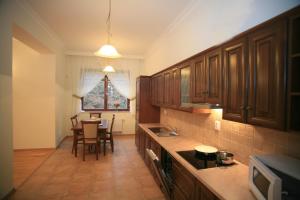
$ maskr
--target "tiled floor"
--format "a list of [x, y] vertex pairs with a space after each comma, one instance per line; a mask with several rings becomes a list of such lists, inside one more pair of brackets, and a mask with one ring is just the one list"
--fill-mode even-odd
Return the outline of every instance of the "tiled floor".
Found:
[[42, 162], [46, 160], [50, 155], [52, 153], [56, 150], [53, 149], [39, 149], [35, 150], [18, 150], [14, 151], [14, 175], [13, 179], [14, 183], [14, 187], [17, 188], [29, 177], [30, 177], [33, 172], [42, 164]]
[[79, 149], [79, 155], [76, 159], [71, 153], [71, 146], [72, 142], [71, 138], [65, 141], [42, 165], [17, 191], [11, 199], [63, 199], [78, 199], [82, 200], [87, 199], [102, 199], [109, 200], [113, 199], [120, 200], [126, 199], [135, 200], [160, 200], [164, 199], [163, 195], [151, 175], [148, 169], [139, 155], [134, 144], [134, 136], [115, 136], [115, 151], [113, 155], [108, 147], [107, 156], [100, 155], [98, 162], [93, 154], [87, 154], [85, 163], [82, 160], [82, 149]]

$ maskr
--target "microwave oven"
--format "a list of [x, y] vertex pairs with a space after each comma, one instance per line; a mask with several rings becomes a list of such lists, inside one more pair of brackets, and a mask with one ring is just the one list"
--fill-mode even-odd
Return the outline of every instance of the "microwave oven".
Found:
[[287, 156], [279, 155], [261, 155], [257, 156], [250, 156], [249, 169], [249, 186], [250, 190], [258, 200], [287, 200], [300, 199], [300, 160], [292, 158]]

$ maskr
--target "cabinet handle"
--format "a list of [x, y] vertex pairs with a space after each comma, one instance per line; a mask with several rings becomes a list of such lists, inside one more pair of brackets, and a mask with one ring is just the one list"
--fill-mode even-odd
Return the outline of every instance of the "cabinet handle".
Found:
[[245, 108], [244, 104], [243, 106], [242, 104], [240, 107], [241, 110], [244, 110]]
[[252, 110], [252, 107], [251, 106], [247, 106], [246, 109], [248, 110]]

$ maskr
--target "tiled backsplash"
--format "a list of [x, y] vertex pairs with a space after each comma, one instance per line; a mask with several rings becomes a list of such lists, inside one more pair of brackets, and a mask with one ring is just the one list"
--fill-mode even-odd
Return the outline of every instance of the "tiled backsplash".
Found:
[[[263, 154], [274, 153], [285, 154], [300, 159], [300, 134], [286, 132], [235, 122], [226, 120], [222, 120], [222, 110], [213, 110], [211, 114], [195, 114], [162, 108], [161, 111], [161, 123], [178, 129], [178, 133], [186, 137], [191, 137], [202, 143], [215, 146], [221, 149], [235, 153], [235, 158], [243, 163], [248, 164], [249, 155], [256, 154]], [[217, 132], [214, 128], [215, 120], [221, 120], [221, 130]]]

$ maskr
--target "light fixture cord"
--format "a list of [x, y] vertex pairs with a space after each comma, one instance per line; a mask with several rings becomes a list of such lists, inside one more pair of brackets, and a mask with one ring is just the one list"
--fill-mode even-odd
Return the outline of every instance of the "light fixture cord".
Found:
[[107, 25], [107, 33], [108, 37], [107, 38], [107, 43], [110, 44], [110, 37], [112, 36], [111, 29], [111, 0], [109, 0], [109, 11], [106, 23]]

